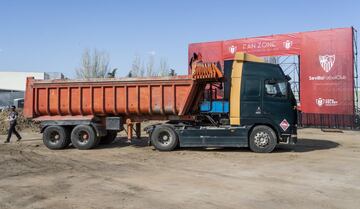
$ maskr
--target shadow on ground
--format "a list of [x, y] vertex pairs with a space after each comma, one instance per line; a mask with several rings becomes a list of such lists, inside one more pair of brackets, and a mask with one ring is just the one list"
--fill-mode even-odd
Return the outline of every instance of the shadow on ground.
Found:
[[290, 145], [282, 144], [277, 147], [274, 151], [275, 152], [309, 152], [319, 150], [323, 150], [332, 149], [337, 147], [341, 144], [331, 141], [327, 140], [311, 139], [302, 138], [300, 139], [299, 139], [296, 145]]
[[[332, 149], [337, 147], [341, 144], [328, 140], [312, 139], [301, 138], [296, 145], [290, 145], [282, 144], [278, 145], [274, 151], [274, 153], [291, 152], [309, 152], [319, 150], [323, 150]], [[110, 148], [131, 146], [139, 148], [148, 147], [148, 137], [143, 137], [140, 139], [134, 139], [129, 141], [124, 137], [118, 137], [112, 144], [104, 145], [100, 145], [95, 149], [106, 149]], [[249, 152], [249, 148], [179, 148], [174, 151], [196, 151], [217, 152]]]

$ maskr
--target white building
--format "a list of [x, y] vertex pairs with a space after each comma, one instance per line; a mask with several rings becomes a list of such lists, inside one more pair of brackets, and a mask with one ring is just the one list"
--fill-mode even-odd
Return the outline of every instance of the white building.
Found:
[[0, 72], [0, 90], [16, 91], [20, 91], [24, 92], [26, 87], [26, 78], [29, 77], [35, 77], [35, 79], [45, 79], [45, 73], [37, 72]]
[[0, 71], [0, 109], [7, 106], [14, 105], [14, 100], [19, 101], [19, 98], [21, 102], [24, 97], [24, 93], [26, 88], [26, 81], [27, 77], [33, 77], [36, 79], [62, 79], [65, 77], [60, 73], [55, 73], [33, 72], [8, 72]]

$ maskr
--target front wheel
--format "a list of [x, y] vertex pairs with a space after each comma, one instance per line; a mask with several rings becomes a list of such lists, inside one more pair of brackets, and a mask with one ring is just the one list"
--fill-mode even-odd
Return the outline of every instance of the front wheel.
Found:
[[161, 126], [157, 126], [151, 135], [151, 142], [152, 144], [157, 150], [162, 151], [170, 151], [174, 149], [175, 149], [178, 144], [178, 136], [174, 129], [168, 126], [160, 125]]
[[263, 125], [259, 125], [259, 126], [254, 127], [250, 135], [249, 140], [249, 146], [252, 151], [258, 153], [269, 153], [273, 151], [277, 144], [277, 138], [275, 133], [273, 129], [267, 126]]

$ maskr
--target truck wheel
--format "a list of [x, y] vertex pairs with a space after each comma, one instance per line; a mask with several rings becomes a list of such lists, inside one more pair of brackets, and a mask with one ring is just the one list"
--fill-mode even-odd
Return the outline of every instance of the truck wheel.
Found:
[[62, 149], [66, 147], [70, 144], [70, 132], [65, 128], [61, 126], [50, 126], [46, 128], [43, 133], [43, 142], [47, 148], [55, 150], [58, 149]]
[[151, 135], [151, 142], [152, 144], [157, 150], [162, 151], [170, 151], [176, 148], [176, 147], [178, 143], [178, 136], [174, 129], [168, 126], [162, 126], [164, 125], [160, 126], [157, 126]]
[[73, 130], [71, 134], [71, 141], [73, 145], [77, 148], [81, 150], [84, 150], [93, 148], [98, 145], [99, 141], [99, 139], [96, 135], [95, 131], [94, 130], [91, 126], [85, 125], [77, 125]]
[[116, 139], [117, 135], [117, 131], [107, 131], [107, 135], [100, 138], [100, 140], [99, 144], [103, 145], [110, 144]]
[[250, 135], [249, 142], [250, 149], [254, 152], [259, 153], [269, 153], [273, 151], [277, 144], [277, 138], [275, 133], [272, 128], [269, 127], [264, 125], [260, 125], [255, 127], [254, 127]]

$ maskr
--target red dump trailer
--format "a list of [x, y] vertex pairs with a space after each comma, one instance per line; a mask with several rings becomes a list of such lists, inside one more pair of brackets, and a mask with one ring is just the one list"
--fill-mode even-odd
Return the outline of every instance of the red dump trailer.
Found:
[[144, 119], [145, 114], [147, 119], [165, 119], [170, 115], [185, 115], [188, 111], [194, 101], [192, 95], [198, 93], [199, 83], [194, 80], [189, 76], [178, 76], [174, 77], [135, 78], [115, 79], [72, 80], [35, 80], [29, 77], [27, 86], [25, 115], [36, 120], [44, 121], [49, 120], [63, 120], [74, 119], [78, 116], [84, 117], [122, 115], [132, 119]]

